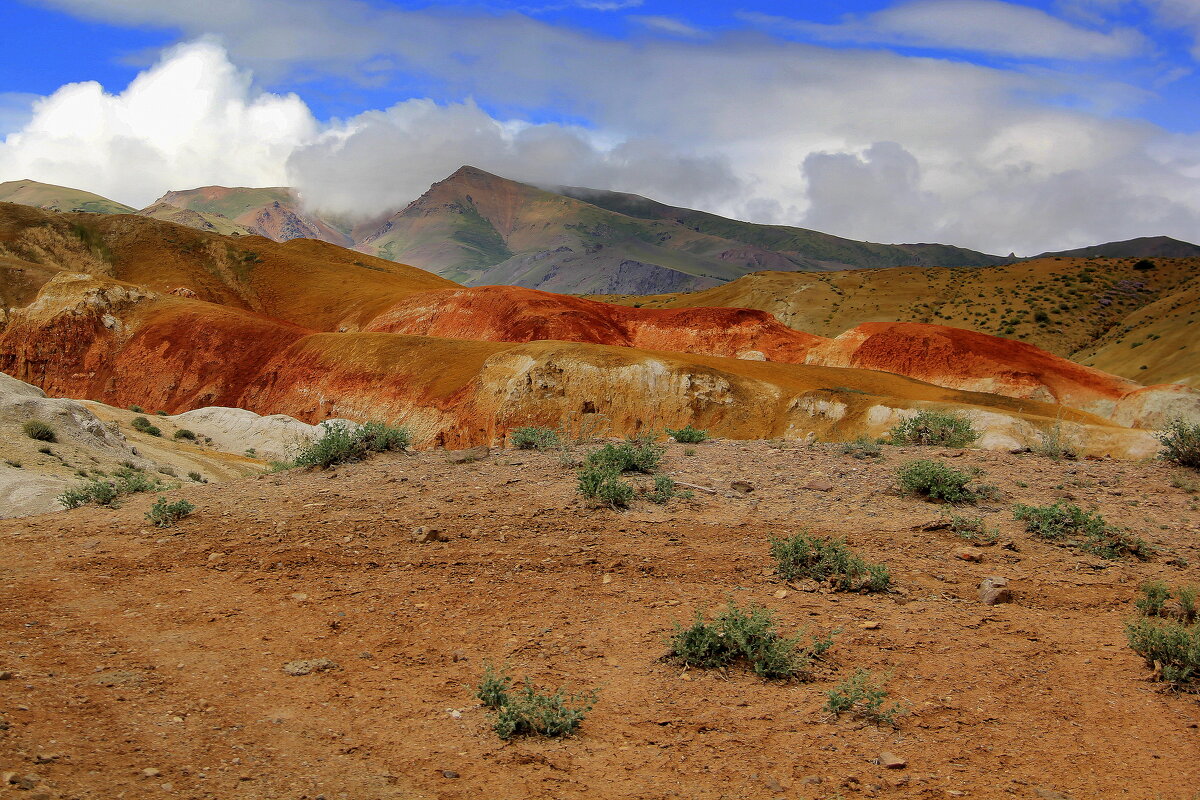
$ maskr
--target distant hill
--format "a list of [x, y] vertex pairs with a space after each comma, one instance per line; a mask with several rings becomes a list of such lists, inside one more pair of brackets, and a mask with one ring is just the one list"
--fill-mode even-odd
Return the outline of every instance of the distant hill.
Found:
[[256, 232], [221, 215], [192, 209], [185, 209], [163, 202], [158, 202], [136, 213], [140, 215], [171, 222], [200, 230], [226, 235], [254, 235]]
[[106, 214], [135, 213], [135, 209], [89, 192], [72, 188], [41, 183], [30, 180], [19, 180], [0, 183], [0, 201], [21, 204], [52, 211], [101, 213]]
[[224, 218], [255, 233], [280, 242], [298, 238], [317, 239], [344, 246], [354, 244], [349, 231], [326, 219], [305, 211], [292, 189], [285, 187], [258, 188], [207, 186], [188, 190], [168, 192], [156, 202], [155, 206], [164, 204], [207, 215]]
[[1191, 258], [1200, 257], [1200, 245], [1193, 244], [1164, 236], [1144, 237], [1118, 242], [1107, 243], [1071, 250], [1045, 253], [1035, 258], [1056, 257], [1115, 258]]

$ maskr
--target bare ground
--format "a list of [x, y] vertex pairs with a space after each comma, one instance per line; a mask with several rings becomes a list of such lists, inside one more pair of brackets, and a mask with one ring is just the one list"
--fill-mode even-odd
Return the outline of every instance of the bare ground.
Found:
[[[391, 454], [327, 472], [285, 473], [172, 492], [197, 504], [196, 514], [165, 532], [146, 525], [147, 496], [135, 497], [118, 510], [91, 508], [0, 523], [0, 671], [0, 771], [37, 776], [30, 791], [7, 787], [14, 796], [61, 798], [689, 798], [1186, 798], [1200, 786], [1200, 702], [1162, 691], [1122, 635], [1137, 585], [1148, 578], [1200, 583], [1200, 515], [1195, 498], [1172, 486], [1169, 466], [1111, 461], [1060, 462], [982, 452], [888, 448], [879, 463], [855, 461], [830, 446], [782, 449], [763, 443], [719, 442], [671, 449], [666, 466], [677, 479], [719, 490], [659, 508], [643, 501], [626, 513], [589, 508], [576, 498], [573, 475], [554, 455], [501, 451], [480, 462], [451, 466], [441, 453]], [[731, 599], [770, 606], [785, 632], [842, 630], [812, 683], [767, 682], [747, 672], [701, 673], [660, 661], [672, 626]], [[1003, 533], [977, 564], [950, 555], [964, 543], [951, 532], [921, 528], [939, 517], [939, 507], [894, 494], [891, 473], [904, 460], [933, 453], [983, 470], [1004, 495], [981, 510]], [[488, 657], [547, 687], [600, 690], [596, 707], [573, 739], [500, 741], [471, 692]], [[883, 596], [794, 591], [772, 575], [767, 538], [803, 529], [844, 536], [864, 557], [889, 564], [899, 591]], [[1066, 495], [1135, 531], [1161, 549], [1154, 560], [1110, 562], [1036, 541], [1011, 519], [1012, 502], [1043, 503]], [[824, 693], [860, 666], [891, 675], [888, 690], [911, 709], [895, 730], [828, 716]], [[1012, 605], [982, 606], [975, 588], [989, 574], [1008, 577], [1017, 597]], [[286, 661], [331, 658], [340, 668], [295, 678], [280, 670]], [[418, 524], [440, 528], [450, 541], [418, 545], [410, 534]], [[885, 750], [908, 761], [905, 769], [886, 769], [872, 762]], [[754, 484], [748, 496], [728, 490], [732, 479]], [[822, 476], [834, 485], [829, 491], [802, 488]]]

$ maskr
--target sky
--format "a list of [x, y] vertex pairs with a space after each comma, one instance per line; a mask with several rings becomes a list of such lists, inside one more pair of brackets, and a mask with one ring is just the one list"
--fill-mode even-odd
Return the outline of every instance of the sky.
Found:
[[169, 191], [204, 185], [294, 185], [307, 205], [325, 213], [364, 218], [402, 207], [464, 163], [529, 183], [613, 189], [751, 221], [804, 226], [870, 242], [946, 242], [1000, 254], [1026, 254], [1148, 235], [1200, 240], [1200, 0], [881, 0], [703, 3], [668, 0], [505, 0], [465, 5], [368, 0], [0, 0], [0, 181], [27, 178], [85, 189], [139, 208]]

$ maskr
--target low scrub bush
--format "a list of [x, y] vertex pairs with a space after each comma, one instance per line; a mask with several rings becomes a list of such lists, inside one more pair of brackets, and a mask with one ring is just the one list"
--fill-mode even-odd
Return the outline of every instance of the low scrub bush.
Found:
[[69, 488], [57, 498], [66, 508], [71, 509], [90, 503], [111, 507], [119, 497], [126, 495], [160, 490], [163, 486], [158, 479], [151, 479], [138, 470], [123, 466], [115, 471], [111, 477], [89, 479], [74, 487]]
[[653, 474], [659, 471], [665, 448], [647, 437], [629, 439], [619, 444], [610, 443], [588, 454], [584, 464], [613, 469], [620, 473], [633, 472]]
[[745, 662], [758, 676], [770, 679], [805, 678], [814, 660], [820, 658], [832, 645], [836, 630], [823, 639], [814, 636], [806, 642], [804, 633], [791, 637], [784, 637], [775, 630], [774, 616], [767, 608], [753, 605], [744, 610], [731, 602], [727, 610], [708, 623], [699, 610], [692, 625], [686, 628], [677, 624], [670, 641], [670, 656], [689, 667], [700, 668], [725, 668], [739, 661]]
[[939, 501], [957, 504], [975, 504], [980, 496], [979, 492], [968, 487], [978, 474], [960, 471], [940, 462], [924, 459], [904, 463], [897, 469], [896, 474], [900, 490], [903, 494], [919, 496], [931, 501]]
[[149, 512], [145, 515], [148, 521], [160, 528], [167, 528], [191, 514], [195, 510], [195, 506], [186, 500], [180, 500], [173, 503], [168, 503], [165, 497], [159, 497]]
[[1143, 585], [1134, 603], [1139, 615], [1126, 624], [1126, 635], [1130, 647], [1155, 669], [1155, 677], [1180, 690], [1200, 693], [1200, 623], [1198, 619], [1196, 603], [1198, 587], [1186, 586], [1173, 590], [1160, 580]]
[[943, 446], [950, 447], [966, 447], [975, 442], [979, 435], [965, 417], [956, 413], [931, 410], [922, 410], [914, 416], [902, 421], [890, 430], [891, 443], [899, 445]]
[[770, 554], [776, 561], [776, 572], [786, 580], [809, 578], [818, 581], [830, 581], [835, 590], [845, 591], [886, 592], [890, 585], [890, 573], [886, 565], [869, 563], [853, 552], [842, 539], [833, 537], [824, 538], [811, 536], [805, 531], [786, 538], [770, 540]]
[[178, 440], [184, 440], [195, 441], [197, 438], [196, 434], [192, 431], [188, 429], [179, 429], [174, 432], [173, 437]]
[[133, 413], [140, 414], [144, 413], [144, 409], [138, 405], [135, 404], [128, 406], [128, 410]]
[[484, 706], [496, 712], [493, 729], [503, 741], [518, 736], [530, 736], [561, 737], [573, 734], [594, 706], [598, 692], [567, 696], [561, 689], [549, 694], [538, 692], [529, 680], [525, 679], [521, 688], [515, 688], [512, 678], [503, 671], [498, 672], [489, 664], [485, 664], [485, 673], [474, 694]]
[[25, 435], [34, 440], [53, 443], [56, 442], [56, 434], [52, 427], [43, 421], [30, 419], [23, 424], [22, 429]]
[[1062, 424], [1059, 422], [1047, 431], [1038, 433], [1039, 441], [1031, 448], [1035, 453], [1054, 460], [1076, 460], [1079, 456], [1079, 447], [1077, 439], [1064, 431]]
[[577, 472], [578, 490], [584, 497], [616, 509], [628, 507], [635, 495], [633, 487], [622, 479], [620, 471], [614, 467], [585, 463]]
[[320, 437], [302, 448], [293, 461], [293, 465], [326, 468], [340, 464], [361, 461], [371, 453], [403, 449], [411, 444], [411, 435], [406, 428], [389, 426], [380, 422], [368, 422], [353, 428], [345, 423], [328, 423], [323, 425], [324, 431]]
[[1173, 591], [1166, 583], [1160, 580], [1145, 582], [1139, 589], [1139, 593], [1135, 601], [1135, 607], [1139, 614], [1148, 617], [1160, 617], [1174, 619], [1185, 625], [1193, 625], [1200, 617], [1197, 607], [1197, 595], [1200, 590], [1198, 586], [1181, 586]]
[[856, 718], [875, 724], [885, 724], [895, 726], [897, 717], [906, 714], [907, 710], [897, 702], [887, 707], [888, 692], [882, 688], [887, 679], [876, 679], [869, 670], [860, 668], [850, 677], [827, 692], [826, 711], [837, 717], [846, 712]]
[[866, 437], [859, 437], [853, 441], [847, 442], [843, 442], [840, 447], [841, 453], [860, 460], [878, 458], [882, 456], [882, 449], [879, 440]]
[[139, 416], [130, 421], [131, 427], [140, 432], [148, 435], [158, 437], [162, 435], [161, 429], [153, 425], [145, 416]]
[[1166, 460], [1179, 465], [1195, 469], [1200, 469], [1200, 423], [1194, 424], [1189, 424], [1178, 419], [1157, 435], [1163, 447], [1161, 457]]
[[645, 492], [645, 496], [652, 502], [658, 504], [664, 504], [673, 498], [678, 497], [689, 500], [694, 494], [690, 491], [679, 491], [674, 481], [668, 476], [664, 474], [659, 474], [654, 476], [653, 488]]
[[959, 515], [951, 510], [948, 520], [949, 527], [955, 534], [967, 541], [980, 544], [992, 544], [999, 538], [999, 529], [988, 526], [984, 517], [973, 515]]
[[1023, 522], [1027, 531], [1040, 538], [1059, 544], [1072, 547], [1109, 559], [1131, 556], [1144, 560], [1150, 557], [1152, 549], [1148, 543], [1117, 526], [1109, 524], [1098, 512], [1088, 512], [1073, 504], [1066, 504], [1058, 501], [1051, 505], [1045, 506], [1016, 505], [1013, 509], [1014, 517]]
[[707, 430], [694, 428], [690, 423], [685, 428], [674, 430], [666, 427], [666, 433], [680, 443], [689, 444], [695, 444], [703, 442], [709, 438]]
[[542, 427], [521, 427], [513, 430], [510, 435], [510, 442], [515, 449], [530, 450], [546, 450], [560, 447], [562, 443], [559, 433], [550, 428]]

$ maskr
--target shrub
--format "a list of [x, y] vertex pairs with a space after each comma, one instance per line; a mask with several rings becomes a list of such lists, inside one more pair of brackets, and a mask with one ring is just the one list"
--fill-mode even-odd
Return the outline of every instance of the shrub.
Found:
[[548, 737], [559, 737], [573, 734], [593, 707], [598, 693], [594, 691], [587, 694], [566, 696], [560, 688], [551, 694], [540, 694], [526, 677], [523, 687], [514, 691], [513, 681], [507, 674], [495, 672], [488, 663], [483, 678], [474, 695], [487, 707], [497, 712], [493, 729], [502, 740], [508, 740], [516, 736], [538, 735]]
[[1039, 432], [1039, 441], [1032, 449], [1037, 453], [1053, 460], [1076, 460], [1079, 456], [1079, 447], [1076, 439], [1064, 432], [1061, 422], [1057, 422], [1049, 431]]
[[1139, 271], [1148, 271], [1156, 269], [1156, 264], [1152, 261], [1148, 259], [1142, 259], [1133, 264], [1133, 269]]
[[878, 440], [863, 436], [856, 439], [850, 442], [843, 442], [840, 447], [841, 454], [849, 455], [857, 459], [862, 460], [881, 457], [882, 453], [882, 449]]
[[157, 427], [151, 424], [149, 420], [143, 416], [138, 416], [133, 419], [130, 424], [136, 430], [142, 433], [153, 436], [161, 436], [161, 430]]
[[959, 515], [951, 510], [948, 523], [951, 530], [960, 537], [973, 543], [990, 544], [995, 542], [999, 536], [999, 529], [992, 527], [988, 527], [983, 516], [977, 516]]
[[204, 482], [204, 480], [199, 472], [192, 471], [187, 474], [189, 479], [195, 482]]
[[690, 499], [694, 494], [690, 491], [677, 491], [675, 483], [669, 476], [662, 474], [654, 475], [654, 488], [644, 494], [651, 502], [658, 504], [664, 504], [675, 497]]
[[148, 520], [158, 528], [169, 528], [176, 522], [188, 516], [195, 510], [195, 506], [186, 500], [180, 500], [173, 503], [168, 503], [165, 497], [159, 497], [149, 512], [145, 515]]
[[115, 471], [112, 477], [106, 479], [92, 478], [66, 490], [57, 499], [68, 509], [75, 508], [90, 503], [111, 507], [119, 497], [125, 495], [159, 490], [163, 486], [158, 480], [149, 478], [138, 470], [124, 466]]
[[1152, 548], [1148, 543], [1121, 528], [1107, 523], [1099, 513], [1085, 511], [1073, 504], [1067, 504], [1057, 501], [1048, 506], [1015, 505], [1013, 511], [1015, 519], [1025, 522], [1026, 530], [1040, 538], [1110, 559], [1130, 555], [1143, 560], [1151, 556]]
[[698, 668], [724, 668], [742, 659], [758, 676], [770, 679], [805, 678], [813, 660], [822, 656], [832, 645], [836, 630], [823, 640], [814, 636], [806, 645], [802, 643], [805, 637], [803, 633], [793, 637], [784, 637], [775, 630], [774, 616], [767, 608], [753, 605], [744, 610], [731, 602], [727, 610], [707, 623], [702, 612], [697, 611], [694, 623], [686, 629], [678, 624], [669, 642], [671, 656], [687, 666]]
[[931, 410], [922, 410], [914, 416], [901, 422], [890, 430], [891, 441], [895, 444], [918, 445], [929, 446], [966, 447], [975, 441], [979, 435], [966, 418], [956, 413]]
[[659, 469], [665, 447], [655, 444], [650, 438], [631, 438], [620, 444], [608, 444], [588, 454], [585, 464], [614, 469], [618, 472], [638, 472], [646, 474], [655, 474]]
[[354, 429], [343, 423], [327, 423], [323, 425], [324, 431], [320, 438], [303, 447], [292, 463], [296, 466], [308, 466], [326, 468], [339, 464], [360, 461], [372, 452], [381, 452], [406, 448], [411, 444], [411, 436], [407, 429], [402, 427], [392, 427], [380, 422], [368, 422]]
[[1195, 469], [1200, 469], [1200, 423], [1190, 425], [1180, 420], [1175, 420], [1163, 431], [1157, 435], [1163, 446], [1162, 458], [1178, 465]]
[[521, 427], [513, 430], [510, 435], [510, 442], [515, 449], [528, 450], [546, 450], [561, 446], [561, 440], [558, 433], [553, 429], [542, 427]]
[[45, 422], [38, 420], [28, 420], [23, 424], [22, 429], [26, 436], [37, 441], [52, 442], [56, 442], [56, 435], [53, 429]]
[[900, 491], [904, 494], [921, 496], [928, 500], [972, 504], [978, 501], [978, 494], [967, 486], [974, 479], [974, 475], [957, 470], [942, 463], [924, 459], [904, 463], [896, 471]]
[[1130, 647], [1144, 659], [1147, 665], [1155, 668], [1156, 677], [1178, 689], [1190, 691], [1200, 690], [1200, 625], [1168, 620], [1158, 620], [1141, 617], [1127, 622], [1125, 631]]
[[154, 412], [156, 416], [164, 416], [162, 417], [168, 416], [166, 411], [160, 410], [159, 410]]
[[818, 581], [830, 581], [836, 591], [885, 592], [890, 585], [890, 573], [886, 565], [868, 563], [848, 548], [842, 539], [833, 537], [825, 538], [811, 536], [805, 531], [790, 537], [770, 540], [770, 554], [776, 561], [776, 572], [786, 580], [809, 578]]
[[614, 509], [627, 508], [635, 493], [633, 487], [622, 480], [620, 471], [613, 467], [590, 463], [586, 463], [577, 470], [578, 490], [583, 496], [609, 506]]
[[173, 438], [183, 440], [188, 440], [195, 441], [197, 438], [196, 434], [192, 431], [188, 429], [179, 429], [174, 432]]
[[703, 442], [709, 438], [706, 430], [694, 428], [690, 423], [685, 428], [675, 430], [666, 427], [666, 433], [675, 439], [676, 442], [687, 444], [695, 444]]
[[37, 451], [41, 454], [54, 456], [54, 452], [51, 448], [47, 446], [39, 447]]
[[1163, 616], [1167, 602], [1171, 598], [1171, 593], [1166, 583], [1162, 581], [1151, 581], [1143, 584], [1139, 589], [1140, 595], [1135, 601], [1135, 607], [1143, 616]]
[[133, 413], [140, 414], [144, 413], [144, 409], [140, 406], [135, 404], [128, 406], [128, 410]]
[[894, 703], [889, 707], [884, 707], [888, 697], [888, 692], [881, 687], [886, 679], [875, 679], [869, 670], [860, 668], [850, 677], [827, 692], [827, 699], [825, 710], [837, 717], [845, 713], [874, 724], [887, 724], [894, 727], [896, 717], [906, 714], [906, 710], [900, 703]]

